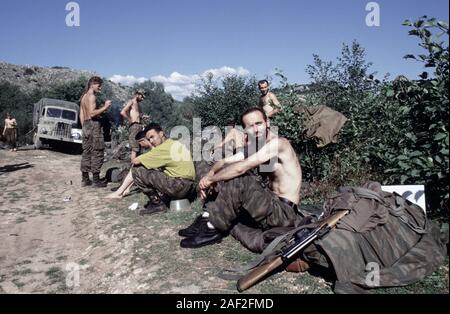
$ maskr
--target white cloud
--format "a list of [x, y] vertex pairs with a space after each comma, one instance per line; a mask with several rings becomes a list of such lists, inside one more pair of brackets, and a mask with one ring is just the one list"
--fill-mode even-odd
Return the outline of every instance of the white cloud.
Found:
[[142, 83], [148, 80], [147, 78], [143, 77], [138, 78], [134, 76], [130, 75], [123, 76], [121, 75], [117, 75], [117, 74], [108, 79], [111, 81], [119, 84], [130, 86], [134, 85], [136, 83]]
[[163, 84], [166, 92], [171, 94], [176, 100], [181, 100], [185, 97], [189, 96], [195, 92], [197, 85], [202, 79], [207, 77], [208, 73], [212, 74], [215, 80], [219, 81], [229, 75], [247, 76], [251, 73], [248, 70], [242, 67], [234, 68], [225, 66], [215, 69], [210, 69], [205, 71], [201, 74], [192, 74], [186, 75], [176, 72], [174, 72], [167, 77], [160, 75], [154, 76], [150, 79], [155, 82], [159, 82]]
[[[213, 76], [214, 80], [221, 82], [220, 81], [227, 76], [231, 75], [246, 76], [250, 75], [250, 72], [246, 69], [242, 67], [234, 68], [226, 66], [220, 67], [222, 68], [209, 69], [200, 74], [190, 74], [186, 75], [178, 72], [174, 72], [167, 77], [160, 75], [151, 77], [152, 81], [161, 83], [165, 86], [165, 91], [173, 96], [175, 99], [180, 100], [195, 93], [196, 89], [202, 78], [206, 78], [210, 72]], [[124, 75], [126, 76], [115, 74], [108, 80], [124, 85], [131, 86], [137, 83], [147, 82], [148, 78], [142, 77], [136, 77], [132, 75]]]
[[229, 75], [248, 76], [250, 73], [248, 70], [242, 67], [239, 67], [236, 69], [230, 67], [224, 66], [218, 69], [214, 69], [206, 70], [203, 74], [202, 76], [206, 76], [209, 73], [213, 74], [214, 77], [219, 79], [225, 77]]

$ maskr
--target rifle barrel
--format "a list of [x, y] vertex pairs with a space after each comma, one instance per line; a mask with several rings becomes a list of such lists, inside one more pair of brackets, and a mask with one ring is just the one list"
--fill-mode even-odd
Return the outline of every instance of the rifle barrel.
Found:
[[283, 260], [286, 262], [299, 252], [302, 249], [313, 241], [317, 238], [318, 230], [316, 230], [318, 229], [314, 230], [312, 234], [311, 234], [303, 240], [291, 246], [292, 247], [287, 250], [287, 252], [282, 255]]

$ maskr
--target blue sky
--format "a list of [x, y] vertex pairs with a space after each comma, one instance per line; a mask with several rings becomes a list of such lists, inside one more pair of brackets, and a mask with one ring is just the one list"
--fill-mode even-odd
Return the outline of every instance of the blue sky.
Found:
[[0, 61], [17, 64], [29, 64], [41, 66], [67, 66], [72, 68], [96, 71], [107, 78], [115, 77], [118, 82], [133, 82], [141, 78], [151, 78], [166, 84], [167, 90], [179, 98], [192, 90], [195, 82], [206, 70], [215, 69], [218, 76], [230, 73], [255, 75], [260, 78], [273, 74], [275, 68], [280, 68], [285, 72], [290, 82], [309, 83], [309, 78], [305, 71], [305, 66], [312, 63], [312, 54], [318, 54], [325, 59], [334, 60], [339, 53], [342, 45], [356, 39], [366, 48], [367, 59], [374, 63], [373, 68], [381, 76], [388, 72], [394, 76], [400, 74], [415, 78], [421, 71], [420, 64], [402, 58], [405, 54], [421, 52], [417, 39], [407, 36], [408, 28], [400, 24], [406, 19], [413, 19], [425, 15], [448, 21], [449, 0], [377, 0], [381, 10], [380, 27], [367, 27], [366, 22], [366, 5], [371, 1], [355, 0], [307, 0], [160, 0], [156, 1], [134, 0], [77, 0], [80, 7], [80, 27], [66, 27], [66, 0], [24, 0], [6, 1], [2, 0], [0, 6]]

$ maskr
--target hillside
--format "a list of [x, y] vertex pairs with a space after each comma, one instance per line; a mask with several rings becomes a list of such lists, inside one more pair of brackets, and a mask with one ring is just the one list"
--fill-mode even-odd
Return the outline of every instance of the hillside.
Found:
[[[82, 77], [88, 78], [94, 75], [101, 76], [100, 74], [92, 71], [72, 69], [65, 67], [61, 67], [57, 66], [48, 68], [30, 65], [16, 65], [3, 62], [0, 62], [0, 81], [5, 81], [18, 86], [24, 93], [31, 93], [34, 89], [45, 90], [52, 86], [67, 82], [76, 80]], [[125, 87], [110, 81], [108, 81], [108, 85], [110, 85], [114, 95], [117, 100], [125, 101], [129, 94], [129, 87]]]

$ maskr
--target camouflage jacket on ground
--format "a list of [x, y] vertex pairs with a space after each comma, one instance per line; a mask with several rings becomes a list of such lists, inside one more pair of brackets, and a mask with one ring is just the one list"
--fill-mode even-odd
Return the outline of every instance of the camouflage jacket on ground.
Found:
[[402, 286], [411, 284], [431, 274], [445, 261], [447, 237], [442, 235], [437, 224], [428, 220], [424, 212], [420, 207], [405, 200], [397, 194], [382, 192], [380, 183], [370, 182], [361, 188], [340, 188], [338, 195], [328, 199], [324, 204], [325, 216], [335, 210], [349, 209], [350, 213], [339, 222], [336, 227], [325, 237], [316, 241], [313, 245], [304, 251], [304, 259], [334, 269], [336, 276], [335, 293], [363, 293], [372, 288]]

